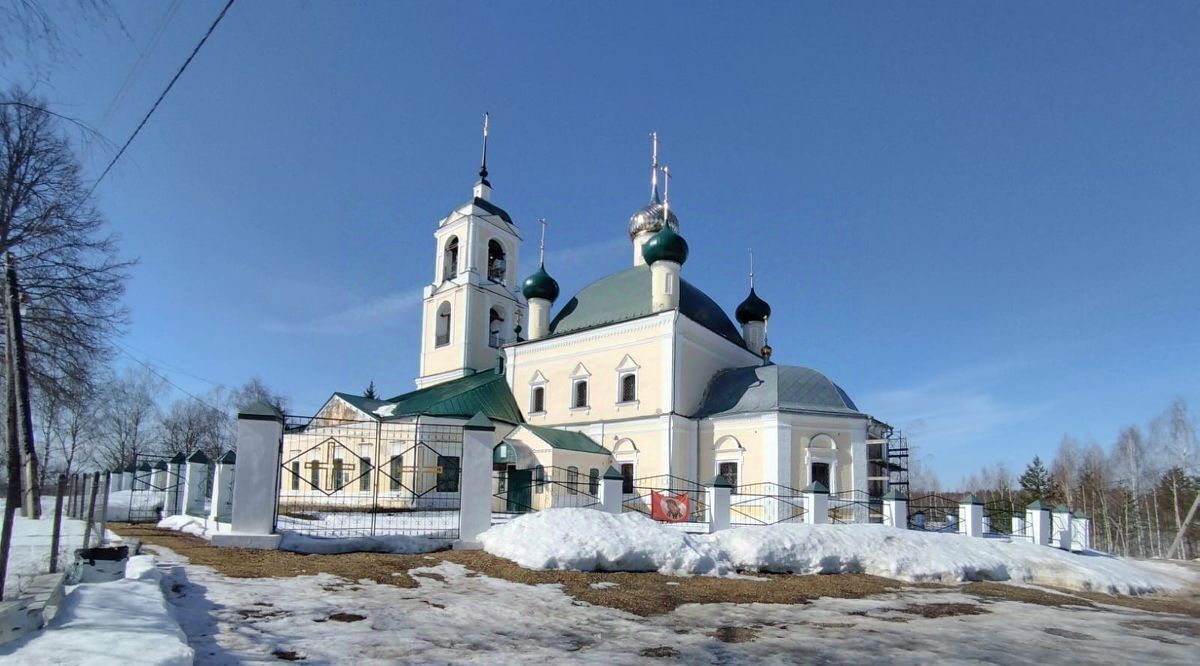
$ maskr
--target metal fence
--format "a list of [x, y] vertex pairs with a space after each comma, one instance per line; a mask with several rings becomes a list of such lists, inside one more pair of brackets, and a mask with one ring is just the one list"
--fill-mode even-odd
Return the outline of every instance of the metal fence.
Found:
[[156, 522], [163, 517], [182, 513], [183, 475], [181, 466], [171, 464], [171, 457], [163, 455], [141, 454], [134, 461], [132, 476], [132, 487], [110, 492], [110, 507], [109, 514], [113, 519], [131, 523]]
[[1032, 540], [1032, 536], [1027, 528], [1025, 514], [1025, 509], [1016, 502], [1009, 500], [998, 500], [984, 503], [983, 532], [985, 537], [996, 538], [1007, 538]]
[[[632, 480], [633, 484], [625, 486], [623, 496], [623, 511], [632, 511], [642, 513], [658, 521], [676, 526], [686, 531], [697, 532], [708, 532], [707, 488], [700, 483], [672, 475], [659, 475]], [[659, 509], [654, 508], [657, 500]]]
[[276, 522], [276, 529], [314, 536], [335, 537], [405, 535], [448, 540], [458, 539], [463, 427], [289, 416], [285, 419]]
[[762, 483], [740, 485], [732, 490], [730, 505], [730, 520], [732, 526], [757, 526], [784, 523], [803, 523], [805, 519], [804, 495], [802, 491], [775, 483], [766, 482]]
[[828, 512], [829, 522], [837, 524], [870, 523], [884, 523], [883, 506], [882, 499], [869, 495], [866, 491], [858, 490], [850, 490], [836, 493], [830, 493], [828, 497]]
[[932, 532], [944, 532], [951, 533], [959, 531], [959, 500], [934, 494], [930, 494], [910, 499], [908, 505], [908, 528], [914, 530]]
[[493, 470], [492, 491], [492, 506], [493, 522], [502, 522], [519, 514], [552, 508], [595, 508], [600, 506], [599, 494], [600, 478], [596, 475], [583, 476], [577, 468], [546, 467], [540, 466], [530, 469], [517, 469], [511, 466], [498, 467]]

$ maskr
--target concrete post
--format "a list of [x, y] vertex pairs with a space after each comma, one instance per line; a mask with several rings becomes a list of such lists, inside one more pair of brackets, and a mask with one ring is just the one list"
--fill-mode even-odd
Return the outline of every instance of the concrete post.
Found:
[[203, 452], [197, 450], [187, 460], [185, 480], [183, 493], [184, 513], [198, 517], [205, 515], [206, 492], [209, 472], [209, 460]]
[[710, 534], [731, 528], [731, 499], [732, 487], [728, 480], [722, 475], [718, 475], [709, 482], [707, 489], [708, 517]]
[[1090, 519], [1084, 511], [1076, 511], [1072, 517], [1072, 526], [1073, 550], [1082, 552], [1091, 549], [1090, 528]]
[[235, 465], [236, 459], [235, 453], [231, 450], [221, 455], [217, 460], [213, 485], [213, 491], [209, 513], [210, 521], [227, 523], [231, 521], [232, 509]]
[[134, 486], [134, 474], [136, 468], [132, 465], [130, 465], [123, 470], [121, 475], [122, 479], [121, 485], [123, 490], [132, 491], [137, 489]]
[[168, 464], [168, 482], [164, 512], [168, 515], [178, 515], [184, 513], [181, 502], [186, 472], [186, 456], [181, 453], [173, 457]]
[[982, 501], [971, 493], [960, 500], [960, 514], [963, 520], [959, 525], [959, 532], [974, 537], [983, 537], [983, 519], [984, 507]]
[[813, 482], [802, 491], [804, 497], [805, 515], [805, 524], [823, 524], [829, 522], [828, 511], [828, 499], [829, 491], [824, 485], [818, 482]]
[[481, 413], [476, 413], [463, 427], [463, 443], [460, 486], [460, 506], [459, 539], [453, 545], [454, 549], [473, 550], [482, 548], [478, 537], [491, 526], [491, 501], [492, 453], [495, 428], [489, 419]]
[[278, 547], [280, 536], [274, 533], [275, 515], [278, 500], [283, 430], [283, 416], [276, 408], [261, 401], [242, 410], [238, 415], [237, 461], [234, 470], [231, 533], [212, 534], [212, 545], [261, 549], [274, 549]]
[[1011, 519], [1011, 533], [1014, 538], [1029, 538], [1026, 516], [1013, 515]]
[[1059, 504], [1053, 511], [1052, 520], [1052, 544], [1056, 547], [1069, 552], [1072, 548], [1072, 536], [1073, 518], [1072, 513], [1066, 505]]
[[883, 498], [883, 504], [884, 524], [893, 527], [901, 529], [907, 529], [908, 503], [908, 499], [905, 494], [895, 489], [891, 489]]
[[124, 475], [120, 469], [116, 469], [111, 472], [112, 482], [112, 491], [119, 491], [124, 489], [123, 482]]
[[601, 479], [600, 498], [601, 509], [606, 512], [617, 515], [621, 514], [623, 510], [623, 494], [622, 490], [624, 479], [620, 471], [611, 465]]
[[1038, 500], [1027, 506], [1026, 517], [1027, 528], [1034, 544], [1049, 546], [1051, 538], [1051, 526], [1050, 511]]

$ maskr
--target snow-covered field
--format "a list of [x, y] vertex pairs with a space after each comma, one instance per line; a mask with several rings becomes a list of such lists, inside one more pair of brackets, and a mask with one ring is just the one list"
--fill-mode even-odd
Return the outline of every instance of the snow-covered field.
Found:
[[356, 537], [374, 534], [402, 534], [412, 537], [421, 537], [445, 541], [456, 538], [459, 521], [458, 511], [419, 511], [387, 513], [318, 511], [298, 514], [280, 513], [277, 519], [277, 529], [281, 532], [294, 532], [330, 538], [339, 537]]
[[111, 521], [146, 520], [158, 514], [164, 505], [164, 493], [160, 491], [142, 491], [123, 490], [110, 492], [107, 509], [107, 520]]
[[1172, 564], [1127, 560], [1097, 553], [1077, 554], [1023, 542], [904, 530], [874, 524], [836, 525], [781, 524], [761, 527], [740, 527], [708, 535], [689, 535], [634, 513], [615, 515], [588, 509], [555, 509], [525, 515], [486, 531], [481, 538], [486, 551], [532, 569], [565, 569], [585, 571], [654, 571], [671, 575], [722, 575], [740, 571], [810, 574], [827, 573], [866, 573], [909, 582], [1008, 581], [1123, 594], [1178, 591], [1200, 582], [1195, 572]]
[[[477, 574], [457, 564], [432, 560], [427, 568], [411, 570], [420, 587], [410, 589], [342, 579], [325, 574], [273, 579], [230, 579], [206, 567], [189, 565], [179, 556], [159, 548], [168, 598], [196, 653], [196, 664], [233, 664], [272, 661], [280, 655], [319, 664], [496, 663], [644, 664], [659, 661], [651, 656], [671, 656], [664, 663], [829, 663], [833, 664], [1112, 663], [1120, 661], [1161, 664], [1192, 664], [1200, 641], [1179, 631], [1195, 630], [1200, 621], [1185, 619], [1159, 625], [1164, 616], [1113, 608], [1053, 608], [1007, 601], [986, 601], [952, 591], [913, 588], [865, 599], [820, 599], [805, 605], [726, 604], [686, 605], [664, 615], [645, 618], [576, 601], [555, 585], [524, 585]], [[977, 614], [931, 619], [905, 611], [921, 604], [963, 604]]]
[[[43, 519], [33, 520], [21, 517], [19, 511], [15, 517], [12, 541], [4, 590], [5, 598], [10, 598], [20, 592], [33, 576], [49, 573], [49, 561], [52, 542], [54, 498], [43, 498]], [[60, 541], [58, 549], [60, 570], [71, 563], [74, 551], [82, 546], [85, 529], [84, 521], [68, 519], [64, 516], [60, 530]], [[3, 511], [4, 501], [0, 498], [0, 511]]]

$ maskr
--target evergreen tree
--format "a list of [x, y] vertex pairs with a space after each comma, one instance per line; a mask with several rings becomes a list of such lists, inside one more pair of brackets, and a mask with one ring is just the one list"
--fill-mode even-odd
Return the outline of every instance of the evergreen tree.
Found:
[[1019, 479], [1022, 501], [1027, 504], [1037, 500], [1048, 502], [1052, 500], [1053, 491], [1049, 472], [1040, 459], [1040, 457], [1036, 455]]
[[364, 391], [363, 397], [375, 400], [379, 399], [375, 387], [374, 383], [372, 378], [369, 384]]

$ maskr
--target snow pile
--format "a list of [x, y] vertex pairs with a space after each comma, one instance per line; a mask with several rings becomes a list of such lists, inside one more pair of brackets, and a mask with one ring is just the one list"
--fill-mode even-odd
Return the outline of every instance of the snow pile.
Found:
[[365, 536], [328, 538], [313, 537], [292, 532], [282, 532], [280, 546], [281, 550], [307, 554], [338, 554], [356, 552], [367, 552], [401, 554], [410, 554], [431, 552], [443, 549], [447, 546], [445, 541], [402, 535]]
[[173, 515], [160, 520], [157, 524], [157, 528], [177, 531], [207, 539], [211, 539], [207, 525], [207, 520], [198, 517], [187, 515]]
[[542, 511], [521, 516], [507, 523], [493, 527], [481, 535], [480, 540], [488, 552], [511, 560], [527, 568], [596, 571], [656, 571], [666, 574], [724, 574], [729, 569], [714, 556], [712, 547], [693, 536], [669, 527], [665, 527], [638, 513], [612, 514], [591, 509], [563, 508]]
[[[153, 515], [161, 510], [164, 504], [164, 494], [160, 491], [143, 491], [121, 490], [119, 491], [110, 491], [107, 509], [107, 520], [119, 522], [129, 520], [131, 516], [136, 517]], [[99, 512], [99, 500], [97, 500], [97, 515]]]
[[863, 573], [912, 582], [1011, 581], [1124, 594], [1181, 591], [1200, 577], [1180, 567], [1168, 564], [1139, 562], [1092, 553], [1083, 555], [1026, 543], [896, 529], [880, 525], [815, 525], [793, 524], [737, 528], [710, 535], [689, 535], [637, 513], [614, 515], [590, 509], [553, 509], [525, 515], [489, 530], [480, 537], [486, 551], [529, 568], [593, 571], [655, 571], [670, 575], [726, 575], [738, 571], [808, 574]]
[[79, 585], [66, 595], [56, 616], [45, 629], [4, 647], [5, 656], [0, 660], [30, 666], [55, 664], [191, 666], [194, 655], [181, 628], [172, 618], [160, 587], [162, 577], [151, 556], [135, 556], [128, 561], [125, 579], [112, 582]]

